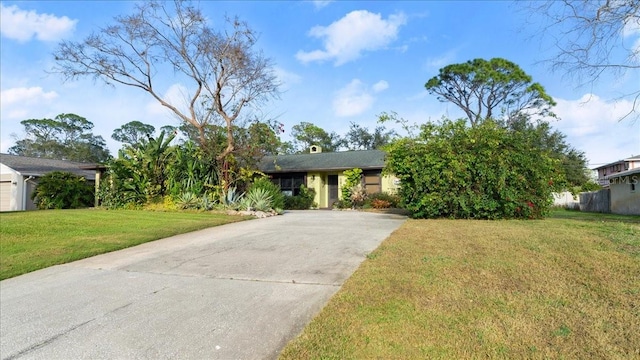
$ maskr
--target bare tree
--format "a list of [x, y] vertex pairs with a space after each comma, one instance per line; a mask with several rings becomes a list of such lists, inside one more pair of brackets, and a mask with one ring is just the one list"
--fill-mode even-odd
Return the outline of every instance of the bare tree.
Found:
[[[633, 105], [631, 110], [626, 116], [639, 117], [640, 107], [640, 2], [636, 0], [551, 0], [547, 1], [532, 1], [526, 10], [542, 16], [543, 22], [539, 22], [541, 36], [552, 38], [557, 51], [553, 57], [548, 60], [554, 70], [560, 70], [579, 81], [583, 85], [597, 82], [605, 74], [618, 76], [629, 74], [636, 79], [636, 87], [622, 97], [632, 98]], [[534, 21], [540, 18], [534, 17]]]
[[[227, 147], [216, 157], [226, 165], [226, 157], [234, 151], [233, 125], [247, 107], [254, 106], [278, 95], [278, 83], [270, 60], [254, 49], [257, 40], [256, 35], [247, 25], [236, 18], [227, 19], [223, 29], [214, 29], [201, 10], [182, 0], [167, 2], [150, 0], [136, 5], [134, 14], [115, 17], [113, 24], [99, 30], [80, 42], [62, 41], [54, 53], [57, 64], [53, 70], [70, 80], [88, 76], [112, 86], [123, 85], [138, 88], [148, 93], [183, 121], [192, 125], [197, 129], [201, 143], [205, 143], [205, 127], [217, 120], [227, 125]], [[171, 103], [162, 97], [154, 81], [158, 74], [171, 69], [178, 80], [186, 79], [189, 92], [186, 104]]]

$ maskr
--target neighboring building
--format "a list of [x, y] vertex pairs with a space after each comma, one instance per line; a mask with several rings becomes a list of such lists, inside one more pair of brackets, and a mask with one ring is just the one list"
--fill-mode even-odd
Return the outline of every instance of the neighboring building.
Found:
[[283, 192], [290, 195], [297, 195], [302, 184], [315, 190], [316, 195], [315, 200], [319, 208], [330, 208], [341, 196], [341, 189], [345, 181], [343, 171], [358, 168], [363, 170], [363, 183], [368, 193], [385, 192], [395, 192], [399, 184], [395, 177], [381, 174], [385, 164], [385, 152], [378, 150], [346, 151], [342, 152], [322, 152], [319, 146], [311, 146], [310, 153], [290, 155], [267, 156], [262, 159], [259, 167], [261, 171], [270, 176], [273, 182], [279, 185]]
[[619, 173], [624, 172], [631, 170], [640, 168], [640, 155], [636, 155], [625, 159], [614, 162], [595, 168], [594, 169], [597, 173], [597, 180], [600, 185], [605, 187], [609, 185], [609, 178]]
[[0, 154], [0, 211], [10, 211], [33, 210], [38, 209], [31, 199], [31, 195], [35, 189], [39, 178], [47, 173], [55, 171], [61, 171], [70, 172], [76, 175], [83, 176], [92, 183], [99, 181], [99, 174], [95, 170], [99, 167], [94, 164], [20, 156], [5, 154]]
[[640, 166], [636, 166], [635, 168], [608, 176], [610, 194], [610, 213], [630, 215], [640, 215]]

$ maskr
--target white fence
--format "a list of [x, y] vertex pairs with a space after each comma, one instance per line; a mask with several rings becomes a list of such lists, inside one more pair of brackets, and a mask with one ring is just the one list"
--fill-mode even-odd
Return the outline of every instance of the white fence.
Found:
[[553, 193], [553, 205], [567, 208], [579, 210], [580, 206], [579, 195], [574, 195], [567, 191], [559, 193]]

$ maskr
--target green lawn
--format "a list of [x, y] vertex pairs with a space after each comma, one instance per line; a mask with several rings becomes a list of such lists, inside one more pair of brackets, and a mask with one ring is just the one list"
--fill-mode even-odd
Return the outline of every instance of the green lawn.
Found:
[[241, 220], [242, 217], [211, 213], [181, 212], [160, 212], [148, 211], [83, 209], [81, 210], [58, 210], [0, 213], [0, 279], [5, 279], [39, 269], [80, 259], [132, 246], [166, 237]]
[[281, 359], [555, 359], [640, 359], [640, 218], [564, 211], [555, 211], [550, 219], [529, 221], [409, 220], [375, 250], [305, 330], [282, 351]]

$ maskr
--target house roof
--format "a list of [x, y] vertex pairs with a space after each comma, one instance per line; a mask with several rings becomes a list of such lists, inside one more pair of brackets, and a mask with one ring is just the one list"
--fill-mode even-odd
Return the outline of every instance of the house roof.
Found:
[[380, 169], [384, 167], [385, 152], [378, 150], [362, 150], [358, 151], [330, 152], [287, 155], [265, 156], [261, 161], [259, 165], [259, 169], [266, 173], [302, 172], [315, 171], [329, 171], [344, 170], [358, 168], [365, 170]]
[[88, 169], [95, 169], [98, 165], [91, 163], [87, 163], [67, 161], [14, 155], [0, 153], [0, 163], [26, 176], [41, 176], [47, 173], [55, 171], [63, 171], [70, 172], [76, 175], [85, 177], [90, 180], [95, 180], [95, 171]]
[[608, 167], [614, 165], [627, 163], [625, 162], [640, 162], [640, 155], [636, 155], [623, 159], [619, 160], [599, 166], [600, 167], [593, 168], [593, 170], [597, 170]]
[[605, 179], [609, 179], [627, 176], [629, 175], [640, 174], [640, 168], [635, 168], [633, 169], [632, 169], [620, 172], [614, 173], [605, 177]]

